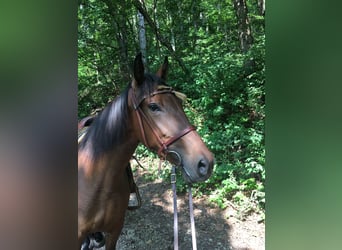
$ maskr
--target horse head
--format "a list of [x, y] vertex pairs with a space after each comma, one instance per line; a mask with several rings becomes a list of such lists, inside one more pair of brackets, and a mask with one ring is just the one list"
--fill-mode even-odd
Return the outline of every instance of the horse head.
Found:
[[148, 148], [158, 153], [159, 157], [166, 159], [171, 163], [182, 167], [183, 177], [186, 182], [191, 183], [203, 181], [209, 178], [212, 172], [214, 160], [213, 154], [208, 149], [196, 131], [195, 127], [191, 125], [184, 112], [182, 104], [186, 97], [184, 94], [176, 91], [167, 84], [168, 60], [166, 56], [164, 62], [156, 74], [145, 73], [144, 66], [142, 60], [141, 54], [137, 54], [134, 63], [134, 76], [129, 93], [129, 98], [132, 109], [136, 110], [133, 119], [137, 129], [135, 132], [138, 139]]

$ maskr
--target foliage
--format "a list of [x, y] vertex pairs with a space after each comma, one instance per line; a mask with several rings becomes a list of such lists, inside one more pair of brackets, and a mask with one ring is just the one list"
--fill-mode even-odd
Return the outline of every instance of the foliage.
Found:
[[[164, 56], [168, 54], [171, 67], [168, 78], [171, 85], [188, 96], [188, 100], [184, 107], [189, 118], [196, 126], [205, 143], [215, 155], [216, 161], [214, 172], [210, 180], [194, 185], [194, 192], [200, 195], [204, 193], [210, 194], [211, 200], [223, 208], [230, 202], [255, 209], [263, 209], [265, 205], [264, 185], [265, 181], [265, 163], [264, 130], [265, 106], [265, 42], [264, 17], [257, 13], [257, 1], [247, 1], [249, 16], [253, 38], [253, 44], [245, 54], [239, 47], [238, 23], [232, 1], [157, 1], [145, 0], [145, 10], [158, 29], [159, 37], [149, 23], [145, 22], [147, 45], [147, 61], [151, 71], [156, 70]], [[131, 61], [139, 50], [138, 29], [136, 16], [137, 12], [136, 4], [124, 1], [84, 1], [79, 4], [78, 20], [79, 36], [78, 42], [79, 50], [79, 118], [86, 116], [98, 108], [102, 108], [126, 86], [130, 78]], [[140, 147], [137, 152], [139, 158], [152, 156], [147, 150]], [[180, 180], [177, 191], [185, 191], [185, 185]], [[168, 176], [169, 172], [165, 171], [164, 176]]]

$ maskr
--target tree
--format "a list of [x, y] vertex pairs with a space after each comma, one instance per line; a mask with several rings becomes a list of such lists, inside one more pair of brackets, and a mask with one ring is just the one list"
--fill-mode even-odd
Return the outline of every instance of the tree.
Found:
[[190, 71], [187, 68], [182, 59], [181, 59], [173, 48], [171, 42], [163, 36], [157, 26], [152, 19], [145, 8], [144, 7], [139, 0], [133, 0], [134, 5], [144, 17], [147, 22], [151, 28], [154, 32], [157, 39], [160, 43], [168, 49], [168, 51], [174, 58], [175, 59], [186, 74], [186, 75], [190, 75]]
[[[148, 71], [147, 58], [146, 43], [146, 39], [145, 26], [144, 17], [138, 9], [137, 19], [138, 17], [138, 34], [140, 47], [140, 51], [142, 54], [142, 60], [144, 64], [144, 68]], [[143, 6], [143, 0], [140, 0], [140, 2]]]
[[233, 0], [234, 6], [235, 9], [238, 22], [238, 30], [240, 43], [240, 47], [243, 52], [246, 53], [252, 44], [253, 42], [253, 37], [252, 35], [248, 17], [248, 11], [247, 7], [246, 0]]
[[[127, 11], [126, 10], [126, 6], [123, 2], [123, 6], [117, 5], [115, 7], [112, 0], [105, 0], [107, 7], [107, 11], [109, 15], [109, 21], [116, 38], [120, 53], [119, 54], [119, 64], [120, 74], [122, 74], [125, 81], [129, 81], [130, 77], [129, 71], [130, 73], [129, 62], [127, 44], [128, 37], [127, 33], [128, 29], [127, 20], [129, 20]], [[118, 13], [118, 9], [121, 11]]]
[[258, 0], [259, 14], [259, 15], [264, 16], [265, 14], [265, 0]]

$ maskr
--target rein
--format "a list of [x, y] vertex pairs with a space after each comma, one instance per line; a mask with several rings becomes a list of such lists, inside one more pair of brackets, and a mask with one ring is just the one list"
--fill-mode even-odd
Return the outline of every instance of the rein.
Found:
[[[178, 221], [177, 199], [176, 188], [176, 166], [174, 165], [172, 166], [171, 175], [171, 181], [173, 194], [173, 198], [174, 218], [174, 250], [178, 250]], [[191, 226], [192, 244], [192, 248], [193, 250], [197, 250], [196, 232], [195, 227], [194, 215], [193, 211], [193, 207], [192, 194], [191, 185], [188, 186], [189, 200], [189, 210]]]

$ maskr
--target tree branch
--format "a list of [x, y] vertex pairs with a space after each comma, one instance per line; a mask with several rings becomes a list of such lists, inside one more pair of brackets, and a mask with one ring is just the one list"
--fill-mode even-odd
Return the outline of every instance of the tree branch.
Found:
[[160, 43], [167, 48], [171, 55], [177, 62], [179, 65], [189, 78], [188, 81], [190, 78], [190, 72], [186, 66], [183, 61], [172, 47], [171, 43], [164, 37], [162, 35], [157, 27], [155, 23], [151, 18], [144, 7], [139, 1], [140, 0], [133, 0], [132, 2], [133, 4], [137, 9], [144, 17], [144, 18], [155, 34]]

